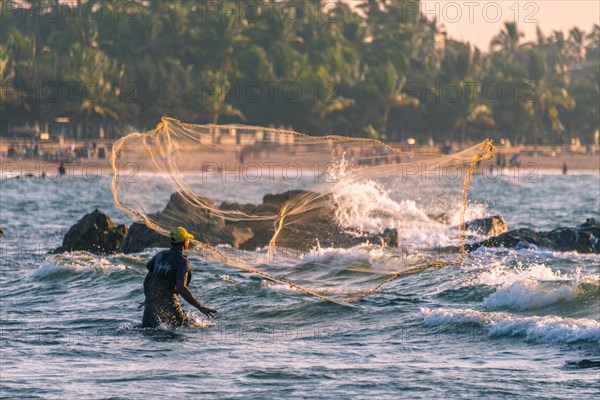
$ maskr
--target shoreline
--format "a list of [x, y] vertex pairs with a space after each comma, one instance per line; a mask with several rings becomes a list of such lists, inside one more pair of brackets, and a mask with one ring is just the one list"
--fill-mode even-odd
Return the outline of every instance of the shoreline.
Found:
[[[112, 169], [108, 158], [104, 159], [90, 158], [81, 158], [65, 163], [65, 175], [59, 175], [59, 161], [50, 161], [30, 159], [10, 158], [0, 158], [0, 180], [12, 179], [18, 176], [29, 178], [38, 178], [44, 176], [49, 180], [54, 180], [79, 177], [92, 181], [107, 176], [112, 176]], [[501, 168], [496, 164], [496, 158], [482, 162], [475, 170], [475, 174], [488, 174], [512, 176], [516, 173], [533, 175], [538, 174], [547, 174], [552, 175], [563, 174], [563, 164], [566, 163], [568, 170], [566, 175], [600, 174], [600, 155], [579, 154], [575, 153], [552, 157], [544, 155], [520, 155], [520, 165]], [[124, 175], [143, 172], [143, 165], [140, 164], [141, 170], [132, 162], [121, 169]], [[281, 160], [283, 166], [290, 160]], [[270, 163], [278, 160], [269, 158]], [[255, 160], [248, 160], [249, 164]]]
[[[584, 147], [542, 145], [536, 149], [532, 146], [508, 146], [500, 144], [495, 147], [495, 156], [490, 160], [482, 161], [475, 172], [498, 174], [500, 170], [512, 172], [516, 169], [525, 173], [563, 173], [563, 167], [566, 163], [567, 173], [579, 174], [592, 172], [600, 173], [600, 152], [586, 153]], [[112, 155], [112, 140], [97, 142], [97, 148], [103, 147], [103, 158], [98, 158], [95, 151], [90, 152], [88, 157], [76, 157], [64, 155], [53, 158], [36, 158], [20, 155], [16, 157], [7, 157], [5, 151], [0, 151], [0, 179], [5, 179], [7, 175], [22, 175], [31, 174], [40, 176], [43, 172], [47, 176], [58, 175], [58, 167], [61, 161], [65, 161], [66, 172], [78, 175], [102, 175], [113, 174], [109, 159]], [[239, 168], [238, 149], [232, 146], [231, 151], [218, 156], [204, 148], [197, 148], [198, 159], [205, 159], [212, 167], [222, 165], [224, 169]], [[261, 164], [266, 161], [284, 166], [290, 164], [290, 159], [285, 157], [284, 153], [268, 152], [265, 158], [259, 150], [258, 154], [247, 153], [246, 163]], [[308, 153], [302, 156], [296, 154], [293, 161], [301, 168], [330, 163], [330, 154], [322, 153]], [[443, 156], [440, 146], [422, 145], [407, 145], [403, 143], [386, 143], [408, 154], [433, 153]], [[148, 160], [143, 154], [127, 154], [127, 163], [121, 167], [124, 173], [131, 173], [145, 170]], [[476, 144], [475, 143], [452, 143], [453, 152], [459, 152]], [[68, 145], [74, 148], [89, 146], [89, 141], [80, 142], [74, 141]], [[55, 143], [43, 143], [40, 150], [48, 151], [57, 146]], [[0, 150], [7, 149], [11, 142], [0, 138]], [[510, 160], [515, 156], [519, 157], [518, 165], [510, 165]], [[358, 153], [357, 145], [349, 145], [354, 151]], [[190, 172], [196, 171], [199, 164], [190, 168]], [[500, 168], [500, 161], [504, 159], [504, 168]], [[402, 160], [407, 164], [414, 161], [407, 161], [402, 155]], [[196, 154], [196, 149], [190, 149], [192, 153]], [[414, 163], [420, 163], [415, 158]]]

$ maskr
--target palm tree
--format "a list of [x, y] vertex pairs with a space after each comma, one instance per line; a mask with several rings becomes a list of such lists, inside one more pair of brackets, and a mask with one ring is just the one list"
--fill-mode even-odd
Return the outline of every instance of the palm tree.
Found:
[[566, 66], [560, 62], [560, 57], [548, 57], [547, 51], [542, 46], [537, 46], [527, 49], [528, 69], [527, 67], [528, 74], [527, 81], [535, 90], [535, 96], [526, 104], [532, 115], [534, 127], [533, 131], [534, 147], [536, 151], [540, 134], [540, 128], [545, 119], [549, 122], [550, 128], [554, 133], [561, 133], [565, 130], [560, 118], [560, 112], [570, 110], [575, 107], [575, 102], [568, 94], [567, 90], [568, 82], [568, 78]]
[[510, 61], [514, 60], [517, 55], [520, 45], [520, 41], [524, 34], [518, 30], [516, 22], [505, 22], [505, 29], [493, 38], [490, 45], [490, 49], [491, 53], [500, 51], [507, 55]]
[[0, 43], [0, 83], [2, 88], [3, 88], [0, 92], [0, 104], [4, 105], [5, 102], [9, 100], [4, 93], [6, 88], [8, 88], [12, 82], [15, 75], [15, 72], [13, 62], [9, 56], [9, 53], [7, 48]]
[[[465, 43], [449, 40], [446, 45], [446, 54], [441, 64], [436, 81], [440, 84], [438, 91], [438, 96], [441, 100], [440, 104], [435, 104], [430, 108], [441, 114], [440, 122], [448, 129], [451, 135], [460, 134], [461, 141], [466, 141], [466, 129], [470, 124], [475, 125], [492, 127], [494, 123], [490, 106], [483, 103], [479, 92], [480, 88], [473, 84], [479, 80], [479, 68], [482, 61], [480, 51], [472, 51], [470, 45]], [[458, 93], [454, 99], [454, 92]]]

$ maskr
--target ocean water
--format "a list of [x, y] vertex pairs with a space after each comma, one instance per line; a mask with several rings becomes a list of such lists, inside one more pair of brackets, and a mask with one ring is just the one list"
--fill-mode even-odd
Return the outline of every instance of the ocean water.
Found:
[[[60, 245], [69, 227], [96, 207], [108, 213], [116, 223], [130, 223], [129, 218], [115, 208], [106, 176], [95, 181], [77, 178], [53, 181], [36, 179], [0, 181], [0, 226], [7, 235], [0, 240], [0, 349], [1, 398], [60, 398], [121, 399], [189, 396], [193, 398], [449, 398], [503, 398], [590, 399], [600, 397], [600, 368], [582, 368], [581, 359], [600, 359], [600, 255], [555, 252], [544, 248], [475, 250], [461, 265], [400, 277], [351, 307], [319, 300], [303, 293], [192, 254], [193, 279], [190, 287], [193, 294], [220, 312], [215, 320], [207, 321], [185, 303], [184, 308], [195, 318], [196, 326], [180, 328], [142, 329], [139, 302], [143, 300], [144, 264], [158, 249], [149, 249], [139, 254], [99, 256], [81, 252], [53, 255], [47, 253]], [[532, 179], [475, 176], [470, 192], [468, 217], [504, 214], [510, 229], [526, 227], [542, 230], [578, 225], [590, 217], [600, 218], [598, 174], [559, 175], [539, 173]], [[370, 246], [358, 246], [351, 249], [315, 249], [337, 268], [372, 267], [394, 269], [398, 251]], [[386, 207], [406, 211], [416, 227], [404, 226], [403, 236], [426, 243], [445, 239], [420, 222], [426, 214], [416, 201], [385, 199]], [[359, 213], [351, 217], [364, 228], [375, 229], [382, 223]], [[323, 278], [312, 269], [300, 270], [293, 276], [306, 282]], [[308, 264], [311, 254], [298, 258], [298, 266]], [[257, 199], [261, 193], [241, 193], [239, 197]]]

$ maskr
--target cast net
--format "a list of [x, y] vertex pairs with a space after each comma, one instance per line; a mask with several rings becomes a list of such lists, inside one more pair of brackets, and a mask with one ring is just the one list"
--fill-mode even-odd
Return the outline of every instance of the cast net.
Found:
[[417, 151], [413, 146], [394, 147], [372, 139], [333, 136], [311, 136], [283, 129], [236, 125], [191, 125], [165, 117], [155, 129], [144, 133], [131, 133], [114, 143], [111, 162], [114, 173], [111, 188], [117, 206], [139, 223], [136, 238], [132, 229], [126, 241], [145, 241], [147, 245], [159, 245], [155, 237], [167, 236], [172, 227], [182, 226], [195, 235], [191, 251], [208, 260], [262, 276], [266, 285], [283, 284], [292, 289], [334, 302], [353, 302], [372, 294], [388, 282], [408, 273], [462, 263], [463, 227], [467, 207], [467, 191], [475, 166], [481, 161], [492, 157], [494, 149], [491, 139], [450, 155], [428, 150]]

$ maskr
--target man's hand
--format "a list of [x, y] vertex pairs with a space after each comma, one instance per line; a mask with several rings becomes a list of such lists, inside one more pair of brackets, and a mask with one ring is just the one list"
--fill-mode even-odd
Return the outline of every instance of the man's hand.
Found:
[[217, 312], [216, 310], [208, 308], [209, 307], [199, 307], [199, 310], [207, 316], [207, 317], [212, 319], [215, 316], [212, 314], [216, 314]]

